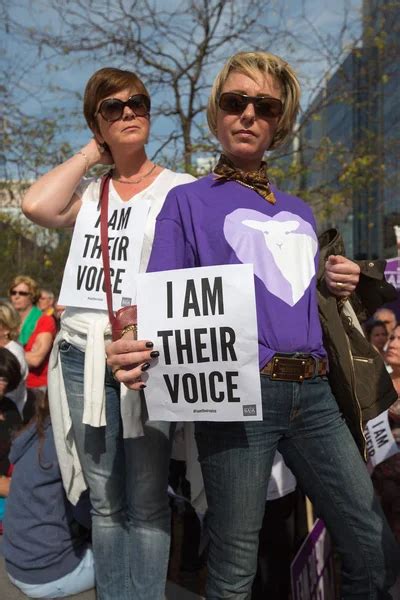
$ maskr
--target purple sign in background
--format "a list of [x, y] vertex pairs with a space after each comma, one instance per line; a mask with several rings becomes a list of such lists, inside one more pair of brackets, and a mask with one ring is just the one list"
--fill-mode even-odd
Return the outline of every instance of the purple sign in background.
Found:
[[334, 565], [332, 548], [330, 538], [322, 520], [318, 519], [294, 559], [291, 566], [292, 600], [335, 600], [336, 593]]
[[396, 301], [384, 305], [395, 311], [398, 320], [400, 323], [400, 257], [396, 257], [388, 260], [385, 271], [385, 276], [387, 281], [396, 287], [398, 293], [398, 297]]

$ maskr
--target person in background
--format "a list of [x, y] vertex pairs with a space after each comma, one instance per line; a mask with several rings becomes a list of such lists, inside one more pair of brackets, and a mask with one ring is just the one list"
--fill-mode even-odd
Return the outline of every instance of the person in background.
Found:
[[386, 327], [388, 335], [390, 336], [397, 324], [397, 319], [394, 311], [388, 308], [384, 307], [380, 308], [374, 313], [373, 318], [376, 320], [383, 322]]
[[388, 412], [388, 418], [393, 436], [398, 446], [399, 453], [393, 455], [386, 460], [376, 466], [372, 474], [372, 479], [376, 490], [380, 498], [385, 514], [398, 542], [400, 543], [400, 325], [396, 325], [389, 338], [386, 354], [386, 359], [387, 363], [391, 368], [391, 377], [399, 398], [390, 408]]
[[13, 401], [7, 395], [17, 388], [21, 379], [20, 365], [16, 357], [10, 351], [3, 347], [0, 347], [0, 533], [2, 530], [2, 522], [7, 497], [9, 493], [11, 470], [9, 455], [13, 434], [22, 424], [22, 420], [17, 408]]
[[68, 597], [92, 588], [95, 584], [93, 554], [88, 541], [88, 531], [78, 525], [73, 507], [67, 500], [64, 490], [55, 448], [53, 433], [50, 420], [47, 394], [37, 394], [34, 419], [14, 438], [10, 454], [13, 469], [4, 522], [4, 531], [3, 554], [5, 558], [6, 570], [11, 582], [30, 598], [51, 598]]
[[390, 336], [386, 353], [386, 359], [388, 363], [392, 368], [391, 379], [400, 399], [400, 323], [393, 330]]
[[365, 333], [368, 340], [380, 353], [385, 361], [385, 348], [387, 344], [388, 338], [388, 332], [385, 324], [383, 321], [379, 321], [373, 320], [374, 321], [367, 322], [365, 326]]
[[41, 310], [43, 314], [49, 315], [53, 315], [54, 311], [55, 297], [53, 292], [49, 290], [43, 288], [40, 290], [40, 294], [37, 305], [40, 310]]
[[35, 328], [37, 322], [42, 315], [40, 309], [36, 306], [39, 296], [39, 290], [35, 281], [29, 276], [20, 275], [15, 277], [11, 282], [9, 289], [9, 296], [11, 304], [18, 313], [20, 317], [21, 321], [18, 340], [23, 346], [27, 343]]
[[9, 286], [9, 293], [12, 305], [19, 314], [21, 321], [21, 326], [18, 341], [24, 346], [25, 358], [29, 368], [29, 372], [26, 382], [27, 388], [35, 392], [46, 391], [48, 364], [50, 353], [56, 332], [55, 320], [50, 316], [42, 314], [41, 310], [35, 305], [39, 298], [39, 289], [37, 283], [31, 277], [23, 276], [16, 276]]
[[10, 303], [0, 302], [0, 347], [3, 347], [10, 351], [19, 360], [21, 375], [21, 380], [19, 384], [13, 391], [9, 391], [7, 395], [16, 405], [20, 414], [24, 421], [24, 408], [26, 407], [27, 397], [26, 380], [28, 373], [28, 366], [26, 362], [23, 347], [17, 342], [20, 324], [21, 323], [19, 315]]

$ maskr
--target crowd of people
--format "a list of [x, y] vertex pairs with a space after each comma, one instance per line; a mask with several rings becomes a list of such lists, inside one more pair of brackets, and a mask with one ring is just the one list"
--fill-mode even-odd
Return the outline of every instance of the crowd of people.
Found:
[[44, 292], [40, 290], [38, 284], [30, 277], [22, 275], [14, 278], [10, 284], [8, 301], [0, 302], [0, 346], [1, 356], [0, 365], [3, 384], [1, 389], [0, 454], [2, 485], [1, 497], [3, 510], [8, 493], [12, 467], [9, 460], [9, 451], [14, 432], [30, 422], [34, 415], [38, 397], [42, 397], [47, 391], [47, 372], [50, 353], [56, 333], [57, 325], [55, 318], [46, 314], [39, 307], [41, 297]]
[[[265, 52], [243, 52], [230, 57], [214, 81], [207, 110], [208, 126], [223, 150], [213, 173], [199, 179], [154, 164], [145, 153], [150, 133], [151, 96], [135, 72], [105, 67], [94, 73], [85, 87], [83, 111], [93, 138], [73, 156], [38, 179], [24, 196], [22, 210], [32, 221], [45, 227], [75, 227], [59, 296], [64, 309], [58, 321], [53, 293], [23, 274], [12, 279], [8, 301], [0, 304], [0, 398], [1, 464], [0, 496], [6, 498], [3, 551], [10, 580], [30, 598], [64, 597], [96, 586], [98, 600], [163, 600], [169, 559], [171, 519], [167, 485], [179, 481], [190, 497], [191, 467], [182, 469], [169, 459], [177, 428], [175, 422], [148, 420], [143, 373], [150, 376], [161, 354], [151, 340], [136, 340], [137, 324], [133, 312], [115, 335], [116, 312], [135, 304], [138, 273], [216, 265], [253, 263], [257, 318], [263, 421], [194, 423], [194, 431], [206, 499], [207, 559], [206, 600], [289, 599], [289, 565], [305, 531], [294, 524], [296, 510], [306, 494], [329, 530], [341, 564], [340, 581], [341, 599], [387, 600], [400, 572], [397, 500], [388, 499], [389, 476], [373, 477], [376, 492], [364, 461], [363, 410], [353, 398], [354, 382], [343, 375], [342, 388], [334, 385], [334, 364], [343, 329], [341, 315], [364, 281], [379, 301], [384, 279], [381, 263], [370, 277], [371, 266], [346, 259], [338, 238], [318, 240], [312, 209], [300, 199], [279, 190], [269, 182], [264, 154], [284, 142], [292, 131], [299, 108], [300, 86], [294, 70], [281, 58]], [[400, 328], [385, 307], [364, 326], [377, 358], [373, 368], [385, 385], [385, 394], [368, 404], [368, 419], [388, 409], [395, 434], [399, 421], [396, 398], [400, 393]], [[199, 569], [204, 562], [199, 554], [200, 526], [194, 509], [188, 509], [184, 551], [191, 553], [190, 568]], [[81, 259], [90, 253], [92, 273], [103, 273], [105, 283], [83, 293], [85, 274]], [[86, 177], [89, 169], [100, 164], [109, 168], [105, 176]], [[285, 272], [275, 256], [286, 252]], [[107, 287], [107, 268], [112, 280]]]

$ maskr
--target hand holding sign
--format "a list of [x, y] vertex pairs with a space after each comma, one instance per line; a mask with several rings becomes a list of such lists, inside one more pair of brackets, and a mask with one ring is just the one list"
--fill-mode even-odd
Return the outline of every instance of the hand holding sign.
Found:
[[142, 381], [141, 376], [148, 369], [144, 366], [150, 363], [159, 356], [159, 352], [153, 349], [152, 341], [128, 339], [132, 336], [130, 331], [124, 337], [117, 341], [111, 343], [106, 347], [107, 363], [114, 375], [115, 379], [124, 384], [130, 389], [137, 390], [143, 389], [146, 385]]
[[146, 399], [150, 420], [181, 421], [208, 420], [223, 421], [262, 420], [254, 284], [252, 265], [228, 265], [142, 274], [138, 278], [138, 323], [139, 337], [152, 339], [160, 355], [157, 366], [151, 371], [146, 392]]

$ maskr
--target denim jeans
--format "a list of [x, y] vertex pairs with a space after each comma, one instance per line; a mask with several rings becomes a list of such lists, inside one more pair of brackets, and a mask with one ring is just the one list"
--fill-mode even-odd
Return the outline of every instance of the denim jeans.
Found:
[[263, 421], [242, 423], [196, 423], [196, 435], [209, 509], [210, 543], [206, 600], [247, 600], [257, 566], [258, 538], [263, 519], [267, 487], [275, 452], [278, 448], [302, 489], [312, 502], [317, 515], [324, 520], [342, 560], [341, 594], [344, 600], [373, 600], [390, 598], [387, 593], [400, 569], [399, 549], [390, 531], [374, 493], [370, 478], [355, 443], [341, 415], [326, 377], [317, 377], [301, 383], [274, 381], [261, 375], [263, 410]]
[[106, 399], [106, 427], [95, 428], [82, 423], [83, 401], [84, 353], [63, 340], [60, 345], [60, 356], [76, 446], [90, 493], [92, 508], [92, 536], [98, 600], [164, 600], [165, 586], [170, 544], [170, 512], [167, 493], [170, 450], [174, 423], [146, 421], [147, 413], [144, 401], [142, 408], [144, 427], [144, 437], [123, 440], [120, 412], [119, 384], [113, 378], [109, 368], [106, 369], [105, 383]]
[[88, 548], [78, 566], [71, 572], [57, 580], [42, 584], [26, 584], [15, 579], [8, 574], [9, 579], [17, 587], [29, 598], [43, 598], [47, 599], [60, 598], [66, 598], [93, 588], [95, 584], [93, 555], [92, 550]]

